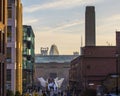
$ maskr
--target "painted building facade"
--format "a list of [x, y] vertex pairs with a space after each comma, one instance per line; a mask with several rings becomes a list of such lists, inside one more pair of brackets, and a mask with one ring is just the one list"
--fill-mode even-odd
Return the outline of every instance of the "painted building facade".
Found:
[[7, 29], [8, 27], [7, 34], [7, 59], [6, 57], [7, 63], [7, 89], [9, 89], [13, 91], [15, 93], [16, 91], [20, 91], [18, 92], [22, 93], [22, 5], [20, 0], [8, 0], [8, 24]]

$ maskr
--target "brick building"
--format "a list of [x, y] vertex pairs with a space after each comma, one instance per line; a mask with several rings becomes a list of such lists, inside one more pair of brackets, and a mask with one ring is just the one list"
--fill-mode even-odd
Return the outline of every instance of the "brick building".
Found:
[[[115, 74], [115, 75], [119, 73], [120, 71], [120, 63], [119, 65], [120, 59], [119, 61], [120, 53], [120, 36], [120, 32], [117, 31], [116, 34], [116, 46], [95, 46], [95, 30], [92, 29], [95, 29], [95, 16], [94, 7], [92, 6], [87, 6], [86, 9], [86, 20], [85, 24], [89, 27], [85, 27], [85, 47], [82, 47], [81, 50], [81, 55], [75, 59], [71, 61], [71, 66], [69, 72], [69, 84], [71, 91], [75, 92], [79, 92], [87, 88], [97, 89], [100, 84], [100, 87], [103, 83], [103, 81], [105, 85], [105, 80], [109, 81], [110, 80], [106, 79], [108, 76], [112, 76], [109, 74]], [[118, 85], [119, 87], [119, 81], [116, 81], [114, 85], [117, 87]], [[107, 82], [108, 84], [106, 85], [110, 85], [111, 83], [112, 82]], [[117, 80], [115, 77], [114, 80], [116, 79]]]
[[83, 47], [82, 50], [82, 55], [75, 59], [71, 62], [71, 68], [69, 72], [70, 72], [70, 85], [71, 87], [75, 87], [78, 88], [78, 86], [80, 91], [83, 88], [89, 88], [87, 87], [95, 88], [98, 86], [96, 85], [101, 85], [102, 81], [103, 80], [105, 79], [107, 75], [112, 73], [116, 73], [116, 56], [115, 58], [116, 51], [116, 47], [114, 46], [86, 46], [88, 47]]
[[[74, 88], [75, 90], [82, 90], [82, 89], [86, 89], [86, 88], [94, 88], [95, 89], [97, 88], [98, 85], [102, 85], [104, 81], [104, 85], [106, 85], [106, 86], [111, 86], [111, 89], [109, 88], [108, 89], [111, 90], [113, 87], [119, 86], [119, 81], [118, 81], [118, 85], [117, 82], [115, 81], [116, 80], [116, 78], [111, 78], [113, 74], [114, 75], [114, 74], [118, 74], [120, 72], [120, 61], [119, 60], [120, 58], [119, 58], [119, 55], [120, 53], [119, 52], [120, 43], [119, 42], [120, 39], [119, 38], [120, 38], [120, 32], [119, 31], [116, 32], [116, 46], [85, 46], [85, 47], [82, 47], [82, 53], [81, 56], [78, 57], [77, 58], [71, 61], [71, 66], [69, 71], [69, 84], [70, 84], [70, 87], [72, 89]], [[114, 79], [114, 82], [115, 82], [113, 86], [109, 84], [112, 84], [113, 82], [112, 82], [112, 79]], [[111, 80], [107, 78], [111, 78]], [[107, 82], [108, 80], [109, 82]]]

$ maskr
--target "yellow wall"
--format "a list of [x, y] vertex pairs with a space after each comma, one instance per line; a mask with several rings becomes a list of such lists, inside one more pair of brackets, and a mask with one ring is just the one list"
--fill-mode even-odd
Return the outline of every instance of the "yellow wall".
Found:
[[17, 15], [17, 24], [16, 39], [16, 48], [17, 46], [16, 51], [16, 64], [17, 62], [16, 67], [16, 91], [19, 91], [22, 95], [22, 7], [21, 0], [17, 0], [17, 12], [16, 10], [17, 14], [16, 17]]

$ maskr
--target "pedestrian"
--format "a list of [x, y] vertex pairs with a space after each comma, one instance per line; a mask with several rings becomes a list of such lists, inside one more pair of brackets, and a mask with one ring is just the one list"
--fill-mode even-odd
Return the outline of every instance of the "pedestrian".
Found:
[[45, 92], [46, 91], [42, 91], [42, 96], [47, 96]]

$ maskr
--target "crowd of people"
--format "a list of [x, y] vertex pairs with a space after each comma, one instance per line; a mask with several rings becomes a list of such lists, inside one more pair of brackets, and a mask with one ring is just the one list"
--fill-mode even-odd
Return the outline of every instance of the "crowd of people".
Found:
[[27, 92], [22, 96], [73, 96], [69, 94], [71, 93], [68, 91], [54, 90], [55, 89], [45, 90], [40, 89], [39, 91]]
[[61, 78], [59, 81], [58, 78], [52, 79], [53, 78], [49, 78], [49, 79], [45, 81], [44, 78], [42, 78], [42, 77], [37, 79], [40, 81], [41, 87], [40, 87], [36, 89], [35, 88], [33, 89], [27, 89], [24, 95], [25, 96], [73, 96], [69, 94], [71, 93], [70, 92], [65, 90], [61, 90], [61, 88], [60, 88], [64, 79], [65, 78]]

